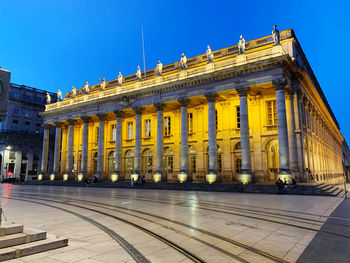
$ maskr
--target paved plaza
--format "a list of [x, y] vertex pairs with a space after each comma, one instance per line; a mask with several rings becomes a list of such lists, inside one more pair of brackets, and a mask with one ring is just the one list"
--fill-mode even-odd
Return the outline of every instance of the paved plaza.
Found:
[[49, 234], [63, 236], [69, 239], [69, 243], [66, 247], [10, 261], [11, 262], [221, 262], [317, 262], [330, 262], [326, 255], [317, 256], [321, 249], [327, 247], [327, 240], [331, 241], [328, 252], [338, 259], [336, 262], [347, 262], [340, 255], [347, 253], [349, 241], [349, 202], [337, 197], [283, 195], [251, 194], [179, 191], [126, 189], [37, 186], [2, 184], [1, 189], [1, 204], [4, 211], [3, 223], [19, 223], [31, 228], [45, 230]]

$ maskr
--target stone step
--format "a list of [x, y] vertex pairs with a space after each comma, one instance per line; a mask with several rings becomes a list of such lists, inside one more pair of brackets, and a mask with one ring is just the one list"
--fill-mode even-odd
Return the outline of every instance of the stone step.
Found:
[[7, 235], [0, 237], [0, 249], [9, 247], [17, 245], [24, 244], [37, 241], [42, 240], [46, 238], [46, 233], [45, 231], [35, 230], [25, 228], [23, 233], [11, 234], [13, 235]]
[[338, 187], [339, 191], [335, 193], [335, 195], [341, 197], [339, 196], [344, 196], [344, 190], [343, 189], [339, 189]]
[[0, 228], [0, 237], [8, 235], [16, 234], [24, 232], [23, 231], [23, 225], [17, 224], [2, 224]]
[[0, 261], [10, 260], [42, 252], [67, 246], [68, 244], [68, 239], [62, 237], [49, 235], [47, 239], [28, 243], [27, 244], [17, 245], [12, 247], [4, 248], [0, 249]]
[[333, 194], [339, 190], [339, 188], [337, 187], [333, 187], [335, 188], [330, 190], [332, 191], [327, 191], [332, 194]]

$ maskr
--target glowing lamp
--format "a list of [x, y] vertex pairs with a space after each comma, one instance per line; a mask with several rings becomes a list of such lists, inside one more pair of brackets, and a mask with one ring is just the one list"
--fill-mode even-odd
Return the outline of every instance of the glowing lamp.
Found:
[[37, 180], [40, 181], [43, 179], [43, 175], [41, 174], [39, 174]]
[[50, 181], [54, 181], [55, 177], [55, 174], [52, 173], [50, 176]]
[[217, 175], [211, 172], [208, 174], [206, 174], [206, 181], [210, 184], [214, 183], [214, 181], [215, 183], [217, 179]]
[[111, 180], [112, 182], [116, 182], [118, 179], [118, 174], [116, 173], [112, 173], [111, 176]]
[[84, 176], [83, 175], [82, 173], [79, 173], [77, 177], [78, 181], [81, 182], [82, 181]]
[[161, 173], [156, 173], [154, 174], [153, 175], [153, 180], [156, 184], [157, 183], [161, 181]]
[[249, 173], [242, 173], [238, 175], [239, 182], [243, 184], [246, 184], [251, 183], [251, 174]]
[[63, 176], [63, 181], [67, 181], [69, 176], [66, 172]]
[[135, 173], [136, 174], [131, 174], [131, 179], [134, 179], [135, 183], [138, 179], [139, 177], [139, 175]]
[[179, 182], [182, 183], [187, 181], [187, 174], [183, 172], [182, 172], [178, 174], [177, 177]]

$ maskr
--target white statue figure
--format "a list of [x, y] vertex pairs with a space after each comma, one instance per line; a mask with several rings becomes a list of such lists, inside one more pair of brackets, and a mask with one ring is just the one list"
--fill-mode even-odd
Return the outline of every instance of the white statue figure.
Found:
[[210, 46], [208, 44], [206, 54], [207, 55], [208, 63], [212, 63], [214, 60], [214, 55], [211, 50]]
[[274, 28], [272, 32], [272, 36], [275, 43], [275, 45], [279, 45], [280, 43], [280, 36], [278, 28], [277, 30], [277, 25], [274, 25]]
[[51, 102], [51, 97], [47, 91], [46, 98], [46, 104], [50, 104]]
[[156, 70], [157, 68], [157, 72], [160, 77], [162, 75], [162, 71], [163, 65], [160, 61], [159, 59], [158, 61], [157, 66]]
[[84, 92], [87, 94], [89, 94], [89, 85], [87, 80], [83, 87]]
[[63, 100], [62, 95], [62, 91], [61, 93], [60, 88], [57, 93], [57, 96], [60, 102], [61, 101]]
[[184, 54], [183, 52], [182, 54], [180, 64], [180, 66], [182, 70], [186, 70], [187, 68], [187, 58]]
[[240, 35], [240, 39], [238, 43], [238, 47], [239, 51], [238, 53], [239, 55], [244, 54], [245, 50], [245, 39], [241, 36], [243, 35]]
[[121, 73], [122, 72], [119, 72], [118, 79], [118, 85], [121, 86], [123, 82], [123, 77]]
[[105, 80], [105, 77], [101, 78], [100, 77], [100, 82], [101, 82], [100, 86], [100, 90], [105, 90], [105, 89], [107, 86], [107, 84]]
[[71, 96], [74, 97], [76, 96], [76, 89], [72, 84], [72, 92]]
[[138, 66], [137, 69], [136, 76], [138, 81], [141, 81], [142, 76], [141, 73], [140, 66]]

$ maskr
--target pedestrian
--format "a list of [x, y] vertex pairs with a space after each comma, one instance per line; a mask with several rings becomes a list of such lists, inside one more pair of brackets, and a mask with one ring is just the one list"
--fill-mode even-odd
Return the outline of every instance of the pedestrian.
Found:
[[282, 194], [283, 184], [282, 180], [280, 179], [278, 179], [275, 184], [277, 186], [278, 190], [278, 194]]
[[292, 182], [290, 186], [292, 189], [295, 189], [297, 186], [296, 180], [293, 178], [292, 177]]
[[136, 183], [135, 182], [134, 178], [131, 178], [131, 186], [134, 187]]

